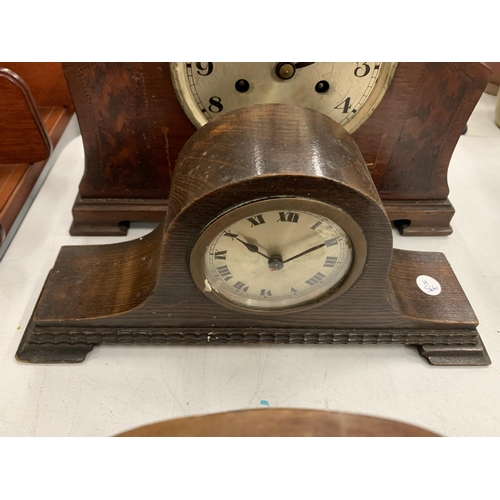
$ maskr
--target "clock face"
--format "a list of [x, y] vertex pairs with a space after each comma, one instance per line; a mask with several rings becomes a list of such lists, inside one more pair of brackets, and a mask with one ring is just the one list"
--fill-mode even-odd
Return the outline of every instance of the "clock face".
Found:
[[196, 283], [204, 293], [225, 303], [242, 309], [272, 312], [296, 309], [320, 300], [329, 295], [340, 286], [350, 271], [354, 256], [353, 247], [349, 236], [328, 214], [336, 212], [333, 207], [321, 202], [296, 198], [277, 198], [269, 200], [257, 201], [237, 208], [223, 215], [207, 228], [197, 242], [191, 256], [191, 270]]
[[171, 72], [173, 84], [178, 98], [185, 112], [195, 126], [199, 127], [228, 111], [245, 106], [262, 103], [284, 103], [297, 105], [315, 110], [327, 115], [342, 125], [350, 132], [356, 130], [369, 116], [379, 103], [388, 87], [397, 64], [380, 62], [332, 63], [230, 63], [192, 62], [190, 63], [171, 63]]

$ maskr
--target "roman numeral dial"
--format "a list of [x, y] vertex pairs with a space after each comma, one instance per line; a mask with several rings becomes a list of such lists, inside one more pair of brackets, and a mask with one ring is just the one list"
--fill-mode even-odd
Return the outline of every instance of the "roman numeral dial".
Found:
[[[294, 198], [275, 198], [240, 206], [219, 218], [207, 231], [202, 267], [204, 284], [203, 293], [213, 293], [217, 299], [238, 308], [271, 312], [299, 308], [327, 296], [339, 286], [348, 274], [353, 260], [352, 246], [349, 237], [342, 227], [326, 215], [328, 211], [321, 202], [304, 201]], [[316, 205], [320, 205], [316, 213]]]

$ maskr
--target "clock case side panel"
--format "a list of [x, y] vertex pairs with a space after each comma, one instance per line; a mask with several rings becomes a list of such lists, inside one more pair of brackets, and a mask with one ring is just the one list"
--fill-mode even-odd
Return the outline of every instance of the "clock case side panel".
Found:
[[490, 71], [483, 63], [399, 63], [390, 86], [380, 104], [367, 121], [353, 135], [359, 146], [391, 220], [400, 220], [398, 227], [403, 234], [427, 235], [442, 235], [451, 234], [450, 221], [454, 214], [453, 207], [447, 198], [449, 191], [447, 180], [448, 167], [455, 147], [466, 125], [468, 119], [487, 84]]
[[126, 234], [126, 225], [122, 221], [146, 220], [161, 221], [165, 213], [174, 165], [180, 151], [189, 136], [194, 132], [194, 128], [184, 114], [175, 96], [171, 83], [168, 63], [64, 63], [63, 68], [76, 111], [84, 144], [85, 160], [85, 169], [73, 211], [74, 221], [71, 230], [72, 235], [85, 235]]

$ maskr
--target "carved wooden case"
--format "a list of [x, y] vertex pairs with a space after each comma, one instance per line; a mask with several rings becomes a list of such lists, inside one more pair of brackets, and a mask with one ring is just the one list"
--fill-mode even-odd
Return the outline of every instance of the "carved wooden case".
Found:
[[[490, 362], [476, 329], [477, 319], [446, 258], [440, 253], [411, 252], [392, 249], [392, 230], [383, 206], [355, 141], [342, 127], [323, 114], [295, 106], [271, 104], [246, 107], [226, 114], [203, 127], [186, 143], [178, 160], [167, 217], [162, 225], [143, 238], [119, 244], [63, 247], [50, 274], [17, 354], [19, 360], [34, 362], [79, 362], [98, 343], [198, 343], [206, 345], [222, 343], [399, 343], [420, 346], [423, 355], [436, 364], [486, 364]], [[361, 261], [361, 272], [341, 296], [319, 301], [315, 307], [280, 315], [235, 311], [213, 302], [195, 285], [190, 272], [190, 256], [195, 242], [205, 227], [224, 213], [241, 204], [277, 196], [311, 198], [334, 206], [348, 214], [361, 230], [367, 246], [366, 260]], [[416, 279], [421, 274], [433, 276], [442, 284], [442, 294], [428, 296], [417, 286]], [[352, 274], [360, 257], [355, 255]]]

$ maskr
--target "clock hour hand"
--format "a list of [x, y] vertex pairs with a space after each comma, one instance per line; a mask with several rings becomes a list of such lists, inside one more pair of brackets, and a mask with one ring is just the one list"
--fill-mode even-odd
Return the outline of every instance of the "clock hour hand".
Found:
[[300, 253], [282, 262], [284, 264], [314, 251], [325, 246], [325, 243], [322, 243]]
[[269, 257], [266, 255], [260, 252], [257, 245], [251, 244], [244, 241], [239, 238], [235, 238], [244, 245], [250, 252], [255, 253], [256, 253], [263, 256], [264, 257], [269, 260]]

